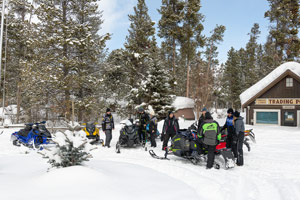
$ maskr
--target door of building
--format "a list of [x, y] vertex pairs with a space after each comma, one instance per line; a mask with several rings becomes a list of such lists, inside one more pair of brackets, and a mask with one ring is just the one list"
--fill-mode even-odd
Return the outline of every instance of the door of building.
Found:
[[296, 120], [297, 116], [296, 116], [297, 114], [295, 110], [283, 110], [282, 117], [283, 115], [283, 125], [286, 126], [297, 126], [297, 122]]

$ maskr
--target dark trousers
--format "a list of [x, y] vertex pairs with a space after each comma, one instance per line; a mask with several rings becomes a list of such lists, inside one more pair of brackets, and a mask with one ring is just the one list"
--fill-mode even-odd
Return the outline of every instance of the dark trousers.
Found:
[[144, 143], [145, 143], [146, 139], [146, 129], [144, 128], [140, 128], [139, 131], [139, 140]]
[[207, 157], [207, 166], [205, 167], [209, 168], [212, 168], [214, 163], [215, 155], [216, 145], [207, 145], [208, 154]]
[[237, 158], [237, 165], [242, 166], [244, 164], [243, 157], [243, 148], [244, 134], [245, 133], [241, 132], [237, 135], [234, 135], [233, 137], [233, 141], [232, 150], [235, 158]]
[[163, 146], [162, 149], [164, 150], [168, 145], [168, 143], [169, 139], [175, 136], [175, 133], [165, 133], [164, 136]]
[[227, 133], [226, 143], [226, 148], [232, 148], [233, 138], [234, 131], [233, 127], [228, 127], [227, 130], [228, 135]]
[[151, 147], [156, 147], [157, 146], [156, 143], [155, 139], [156, 135], [156, 133], [150, 133], [150, 137]]
[[105, 140], [105, 146], [106, 146], [110, 147], [110, 143], [112, 139], [112, 131], [110, 128], [109, 130], [105, 130], [106, 139]]

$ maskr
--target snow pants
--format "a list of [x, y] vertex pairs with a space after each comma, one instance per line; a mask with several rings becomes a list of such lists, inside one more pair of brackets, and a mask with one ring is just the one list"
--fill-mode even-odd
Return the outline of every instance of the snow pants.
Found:
[[157, 146], [156, 143], [155, 139], [156, 135], [156, 133], [150, 133], [150, 137], [151, 147], [156, 147]]
[[233, 141], [234, 128], [232, 127], [228, 127], [227, 130], [228, 135], [227, 133], [226, 144], [226, 148], [230, 148], [231, 150]]
[[206, 167], [208, 168], [212, 168], [214, 163], [215, 155], [216, 145], [207, 145], [208, 154], [207, 155], [207, 163]]
[[105, 140], [105, 146], [110, 147], [110, 143], [112, 139], [112, 131], [110, 128], [109, 130], [105, 130], [106, 139]]
[[237, 158], [237, 162], [235, 163], [239, 166], [242, 166], [244, 164], [243, 157], [243, 146], [244, 136], [244, 132], [241, 132], [237, 135], [233, 134], [233, 141], [232, 150], [235, 158]]
[[139, 140], [144, 143], [145, 143], [146, 139], [146, 130], [143, 126], [143, 128], [140, 128], [139, 131]]
[[165, 149], [168, 145], [168, 143], [169, 139], [175, 136], [177, 134], [173, 133], [165, 133], [164, 136], [164, 138], [162, 150], [166, 150]]

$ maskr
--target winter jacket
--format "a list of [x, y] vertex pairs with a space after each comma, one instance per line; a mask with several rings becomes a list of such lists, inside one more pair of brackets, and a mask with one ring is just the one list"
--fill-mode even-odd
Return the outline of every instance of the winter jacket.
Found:
[[224, 125], [221, 130], [221, 131], [227, 128], [229, 133], [233, 132], [234, 127], [233, 124], [233, 119], [234, 121], [233, 116], [229, 117], [228, 118], [227, 116], [226, 121]]
[[149, 128], [149, 132], [152, 133], [152, 132], [155, 133], [157, 132], [157, 118], [154, 116], [153, 116], [150, 121]]
[[218, 123], [212, 119], [207, 119], [199, 126], [201, 127], [200, 132], [198, 135], [198, 136], [203, 143], [207, 145], [217, 145], [219, 140], [221, 140], [220, 127]]
[[148, 114], [144, 112], [145, 113], [140, 114], [139, 119], [140, 123], [140, 127], [141, 129], [145, 129], [145, 125], [147, 125], [149, 123], [150, 119], [149, 115]]
[[114, 129], [114, 120], [112, 115], [105, 114], [102, 119], [102, 127], [103, 131], [110, 130]]
[[245, 130], [244, 122], [243, 120], [244, 118], [240, 116], [240, 117], [235, 120], [234, 122], [234, 126], [236, 135], [237, 135], [241, 132], [244, 132]]
[[179, 125], [178, 121], [175, 117], [174, 115], [173, 118], [169, 118], [169, 116], [165, 119], [162, 132], [163, 134], [167, 133], [171, 135], [175, 135], [179, 130]]

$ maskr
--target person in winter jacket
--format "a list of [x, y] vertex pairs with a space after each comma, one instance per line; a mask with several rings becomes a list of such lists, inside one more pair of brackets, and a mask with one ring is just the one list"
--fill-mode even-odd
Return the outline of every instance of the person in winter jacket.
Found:
[[203, 152], [202, 147], [205, 147], [208, 151], [208, 156], [206, 168], [210, 170], [213, 166], [215, 155], [216, 145], [218, 145], [220, 140], [221, 140], [221, 136], [219, 124], [215, 121], [213, 119], [210, 113], [206, 111], [205, 115], [205, 119], [203, 123], [201, 125], [200, 132], [198, 135], [198, 140], [200, 144], [199, 146], [201, 147], [199, 153], [202, 154]]
[[109, 149], [110, 147], [110, 143], [112, 139], [112, 130], [114, 130], [114, 120], [112, 115], [111, 112], [110, 108], [107, 108], [106, 110], [106, 114], [103, 116], [102, 121], [102, 128], [105, 133], [106, 137], [105, 142], [105, 147], [106, 145]]
[[205, 118], [205, 115], [208, 110], [206, 110], [208, 109], [204, 107], [201, 112], [202, 112], [198, 122], [198, 134], [200, 132], [201, 126], [200, 125], [204, 122]]
[[227, 111], [227, 116], [226, 121], [224, 125], [221, 130], [221, 132], [226, 129], [227, 129], [227, 130], [226, 147], [228, 148], [232, 148], [232, 144], [234, 131], [233, 120], [233, 109], [231, 108], [230, 107]]
[[156, 144], [155, 137], [156, 139], [157, 127], [157, 117], [156, 119], [154, 111], [151, 111], [150, 114], [149, 132], [150, 136], [151, 147], [155, 147], [157, 146]]
[[165, 119], [162, 132], [163, 141], [163, 145], [162, 150], [165, 150], [167, 148], [169, 139], [175, 136], [176, 134], [179, 130], [179, 126], [178, 121], [174, 115], [173, 111], [169, 111], [168, 113], [168, 117]]
[[139, 108], [139, 120], [140, 124], [139, 131], [139, 137], [140, 141], [142, 141], [144, 145], [146, 141], [146, 127], [150, 120], [150, 119], [149, 115], [145, 112], [143, 108]]
[[232, 147], [233, 153], [235, 158], [237, 158], [236, 164], [241, 167], [244, 163], [243, 156], [243, 148], [244, 134], [245, 128], [243, 119], [245, 118], [241, 117], [239, 112], [237, 111], [236, 110], [233, 114], [234, 118], [234, 127], [233, 142]]

